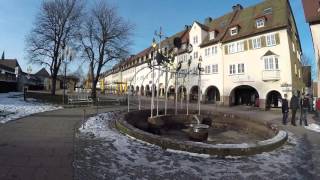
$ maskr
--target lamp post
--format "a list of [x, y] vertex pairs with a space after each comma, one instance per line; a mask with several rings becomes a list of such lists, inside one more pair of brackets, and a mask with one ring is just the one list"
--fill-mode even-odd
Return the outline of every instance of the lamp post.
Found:
[[152, 90], [151, 105], [151, 118], [153, 117], [154, 101], [154, 89], [155, 91], [154, 82], [154, 59], [155, 55], [154, 52], [155, 54], [154, 48], [155, 50], [156, 44], [154, 37], [153, 39], [152, 46], [153, 50], [151, 62], [152, 74], [152, 85], [151, 90]]
[[67, 65], [72, 59], [71, 49], [68, 46], [67, 48], [63, 47], [62, 58], [62, 60], [65, 66], [64, 67], [64, 75], [63, 90], [63, 104], [65, 104], [66, 96], [66, 77]]
[[198, 115], [200, 115], [201, 107], [201, 93], [202, 95], [201, 90], [201, 72], [203, 71], [201, 65], [202, 61], [202, 57], [200, 55], [198, 65], [198, 74], [199, 72], [198, 77]]
[[[157, 107], [156, 114], [158, 117], [159, 113], [159, 101], [160, 85], [160, 66], [159, 64], [158, 73], [158, 77], [159, 81], [158, 79], [157, 92]], [[161, 46], [162, 35], [163, 36], [162, 28], [160, 26], [159, 34], [156, 30], [155, 32], [155, 36], [158, 36], [159, 38], [159, 53], [163, 54], [162, 53]], [[154, 44], [154, 49], [156, 45], [157, 44]]]
[[[188, 84], [186, 92], [187, 92], [187, 116], [189, 113], [189, 109], [190, 93], [190, 87], [188, 87], [190, 84], [190, 67], [192, 59], [192, 55], [191, 55], [190, 56], [188, 62], [188, 70], [187, 74], [188, 78]], [[191, 52], [193, 51], [193, 48], [191, 44], [189, 44], [188, 47], [188, 53], [191, 54]]]

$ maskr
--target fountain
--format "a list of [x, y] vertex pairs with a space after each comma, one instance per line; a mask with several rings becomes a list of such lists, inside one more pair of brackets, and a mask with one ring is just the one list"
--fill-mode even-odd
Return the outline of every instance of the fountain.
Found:
[[[116, 128], [123, 133], [149, 143], [157, 145], [165, 149], [173, 149], [195, 153], [224, 156], [233, 155], [239, 156], [255, 154], [273, 150], [283, 145], [286, 141], [288, 137], [286, 132], [278, 129], [274, 124], [264, 123], [257, 118], [252, 119], [243, 115], [238, 115], [221, 112], [210, 112], [202, 111], [201, 116], [187, 115], [179, 111], [177, 115], [174, 114], [175, 109], [168, 109], [168, 114], [164, 116], [163, 111], [160, 111], [160, 115], [150, 118], [150, 110], [133, 111], [125, 114], [121, 118], [116, 121]], [[190, 110], [190, 114], [196, 114], [198, 110]]]

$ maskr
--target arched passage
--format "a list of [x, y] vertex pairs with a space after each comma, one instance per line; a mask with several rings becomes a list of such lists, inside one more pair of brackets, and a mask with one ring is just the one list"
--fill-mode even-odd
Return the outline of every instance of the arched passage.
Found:
[[178, 99], [182, 99], [181, 98], [184, 100], [186, 100], [187, 95], [186, 88], [187, 87], [181, 86], [178, 88]]
[[236, 87], [231, 91], [230, 96], [231, 99], [230, 104], [233, 105], [242, 105], [255, 106], [259, 107], [259, 94], [257, 90], [253, 87], [248, 85], [241, 85]]
[[281, 95], [278, 91], [273, 90], [269, 92], [266, 97], [266, 107], [267, 109], [272, 108], [276, 108], [281, 107], [281, 100], [282, 96]]
[[145, 92], [146, 97], [147, 96], [151, 96], [151, 92], [150, 87], [149, 85], [146, 85]]
[[139, 93], [139, 86], [136, 86], [135, 94], [138, 95]]
[[171, 85], [168, 90], [168, 98], [173, 99], [174, 99], [175, 95], [175, 87], [172, 85]]
[[215, 103], [216, 101], [220, 101], [220, 93], [217, 87], [215, 86], [210, 86], [206, 89], [205, 98], [205, 99], [207, 103]]
[[140, 91], [140, 95], [144, 96], [145, 92], [144, 94], [144, 86], [142, 84]]
[[193, 86], [190, 90], [190, 98], [189, 98], [191, 102], [194, 101], [198, 101], [198, 88], [199, 90], [198, 86]]

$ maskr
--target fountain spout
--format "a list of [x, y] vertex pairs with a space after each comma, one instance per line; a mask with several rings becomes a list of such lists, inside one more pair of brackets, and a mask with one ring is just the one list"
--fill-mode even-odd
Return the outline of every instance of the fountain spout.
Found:
[[196, 119], [198, 125], [199, 123], [200, 125], [200, 121], [197, 115], [193, 115], [193, 118]]

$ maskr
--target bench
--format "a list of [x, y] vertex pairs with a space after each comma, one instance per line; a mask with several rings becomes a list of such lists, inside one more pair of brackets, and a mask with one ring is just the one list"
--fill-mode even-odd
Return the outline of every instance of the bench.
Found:
[[75, 95], [69, 95], [68, 98], [68, 104], [73, 104], [74, 106], [74, 104], [93, 103], [92, 97], [91, 99], [88, 94], [77, 94]]
[[116, 99], [107, 98], [103, 97], [98, 97], [97, 100], [98, 103], [100, 104], [104, 104], [111, 105], [109, 104], [114, 105], [120, 105], [120, 101]]

